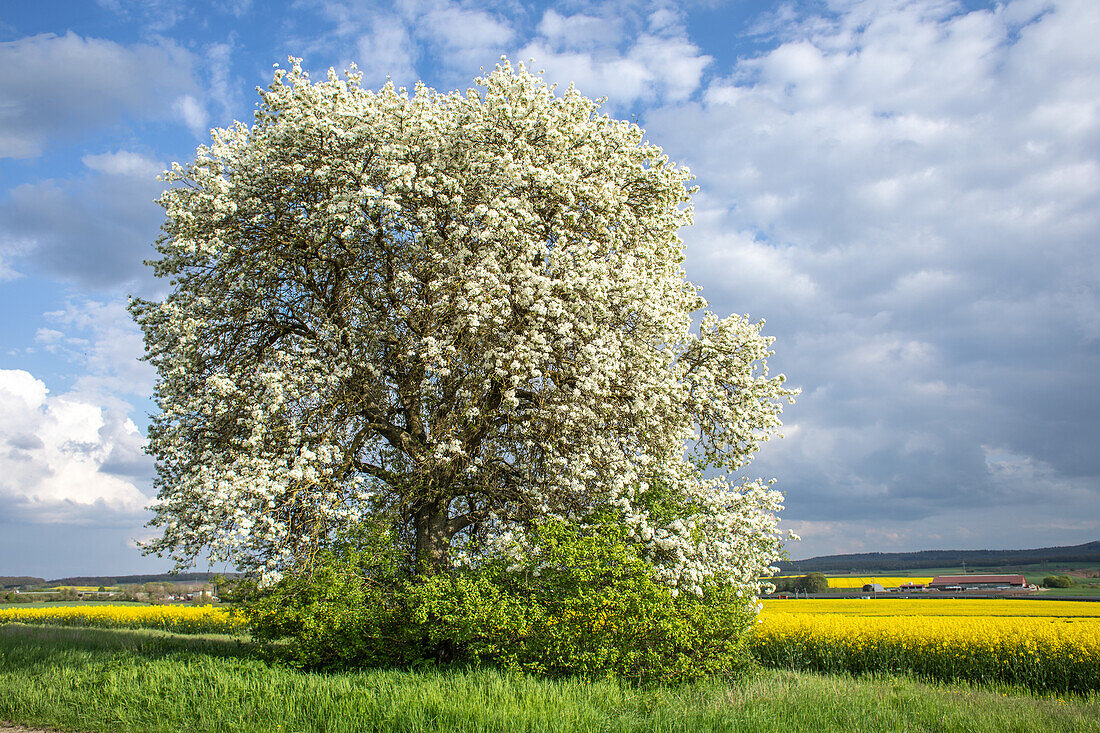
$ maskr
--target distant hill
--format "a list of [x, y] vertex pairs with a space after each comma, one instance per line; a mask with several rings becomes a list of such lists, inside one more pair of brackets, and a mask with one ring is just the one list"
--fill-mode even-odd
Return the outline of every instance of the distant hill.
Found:
[[[900, 571], [922, 568], [957, 567], [965, 564], [972, 567], [1007, 567], [1025, 565], [1073, 562], [1100, 563], [1100, 540], [1079, 545], [1019, 550], [933, 550], [897, 553], [865, 553], [822, 556], [796, 561], [783, 561], [778, 564], [782, 573], [833, 572], [862, 572], [871, 570]], [[218, 576], [229, 578], [242, 577], [241, 573], [206, 573], [157, 574], [116, 576], [84, 576], [61, 578], [48, 581], [34, 577], [0, 576], [0, 588], [8, 587], [40, 585], [104, 586], [142, 584], [149, 582], [207, 582]]]
[[104, 586], [142, 584], [150, 582], [168, 582], [172, 583], [191, 582], [206, 582], [216, 577], [235, 578], [242, 574], [226, 572], [224, 573], [195, 573], [134, 575], [118, 576], [82, 576], [62, 578], [48, 581], [40, 581], [40, 584], [52, 586], [66, 585], [75, 586]]
[[796, 561], [783, 561], [777, 564], [783, 573], [790, 573], [883, 570], [907, 570], [923, 568], [953, 567], [962, 565], [996, 567], [1069, 562], [1100, 562], [1100, 540], [1075, 546], [1055, 547], [1021, 550], [933, 550], [897, 553], [868, 553], [822, 556]]
[[22, 586], [32, 586], [44, 584], [46, 581], [41, 578], [26, 576], [0, 576], [0, 588], [14, 588]]

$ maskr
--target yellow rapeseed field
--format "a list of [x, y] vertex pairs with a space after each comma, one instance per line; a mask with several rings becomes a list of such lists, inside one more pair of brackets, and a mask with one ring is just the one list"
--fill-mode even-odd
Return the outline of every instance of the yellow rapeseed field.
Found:
[[[926, 585], [932, 581], [933, 577], [899, 577], [895, 576], [885, 577], [870, 577], [841, 576], [827, 578], [829, 588], [838, 589], [860, 589], [865, 585], [878, 583], [885, 588], [897, 588], [904, 584], [919, 584]], [[776, 578], [765, 578], [762, 580], [776, 580]], [[777, 576], [781, 577], [801, 577], [799, 576]]]
[[994, 599], [823, 599], [781, 600], [766, 600], [752, 643], [755, 654], [765, 665], [825, 671], [908, 673], [931, 679], [963, 679], [981, 682], [1001, 681], [1042, 689], [1084, 692], [1100, 689], [1100, 603]]
[[111, 628], [148, 628], [184, 634], [213, 633], [231, 633], [243, 629], [243, 623], [228, 611], [208, 606], [156, 605], [128, 606], [104, 605], [82, 605], [41, 608], [0, 608], [0, 623], [14, 622], [30, 624]]
[[1100, 620], [1100, 602], [1056, 601], [1002, 598], [955, 599], [931, 597], [914, 599], [887, 598], [865, 599], [764, 599], [762, 616], [770, 616], [782, 613], [797, 614], [864, 616], [941, 616], [998, 617], [1091, 618]]
[[864, 577], [843, 576], [839, 577], [827, 577], [829, 588], [842, 589], [861, 589], [864, 585], [873, 584], [879, 584], [886, 588], [897, 588], [904, 584], [917, 584], [926, 585], [932, 581], [933, 577]]

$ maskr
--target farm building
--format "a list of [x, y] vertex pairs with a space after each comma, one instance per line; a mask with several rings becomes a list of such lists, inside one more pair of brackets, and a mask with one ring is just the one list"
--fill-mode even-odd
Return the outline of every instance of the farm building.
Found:
[[936, 576], [929, 584], [929, 590], [987, 590], [1010, 589], [1023, 589], [1027, 587], [1027, 583], [1023, 575], [953, 575], [949, 576]]

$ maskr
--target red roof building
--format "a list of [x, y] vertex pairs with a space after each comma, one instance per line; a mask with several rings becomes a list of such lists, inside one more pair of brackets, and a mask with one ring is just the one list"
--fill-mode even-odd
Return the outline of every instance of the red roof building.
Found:
[[1023, 575], [952, 575], [948, 576], [936, 576], [929, 584], [929, 588], [936, 589], [942, 589], [948, 587], [973, 588], [991, 588], [1006, 587], [1019, 588], [1026, 587], [1027, 582]]

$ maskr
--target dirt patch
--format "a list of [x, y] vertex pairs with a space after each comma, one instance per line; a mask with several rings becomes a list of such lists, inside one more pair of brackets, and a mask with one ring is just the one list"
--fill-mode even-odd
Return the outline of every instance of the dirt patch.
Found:
[[1100, 578], [1100, 569], [1095, 569], [1081, 568], [1083, 569], [1067, 570], [1062, 573], [1072, 577], [1091, 578]]

